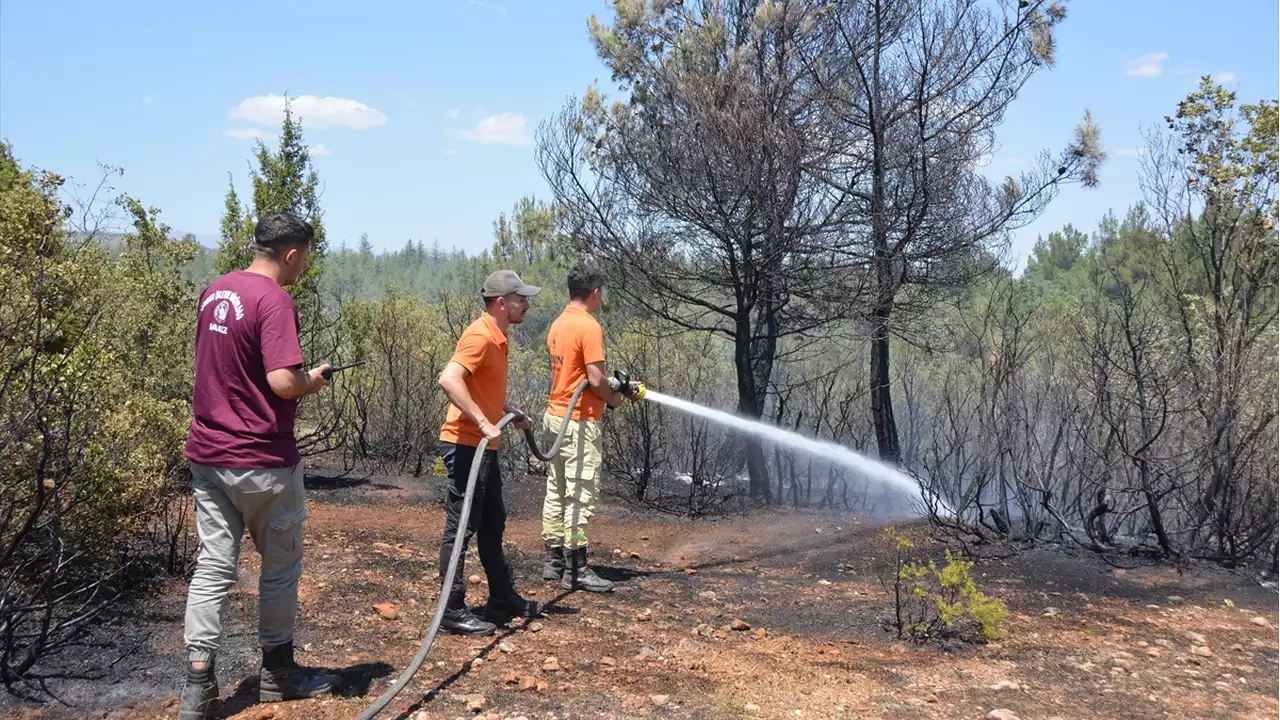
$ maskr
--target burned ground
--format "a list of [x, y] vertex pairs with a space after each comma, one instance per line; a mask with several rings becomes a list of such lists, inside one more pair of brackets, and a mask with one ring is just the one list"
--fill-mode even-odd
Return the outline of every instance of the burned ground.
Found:
[[[678, 718], [979, 718], [1003, 708], [1021, 718], [1277, 718], [1277, 596], [1243, 575], [1208, 567], [1115, 569], [1088, 555], [1046, 549], [980, 561], [973, 571], [981, 589], [1009, 603], [1008, 637], [988, 645], [912, 646], [883, 629], [891, 607], [881, 581], [893, 553], [880, 522], [861, 516], [772, 509], [714, 522], [656, 517], [613, 503], [593, 522], [594, 560], [601, 574], [621, 582], [612, 595], [562, 594], [539, 579], [538, 480], [508, 482], [508, 546], [522, 591], [552, 605], [548, 617], [480, 640], [442, 636], [421, 672], [382, 717], [599, 718], [665, 717]], [[310, 477], [307, 549], [297, 638], [299, 662], [341, 669], [348, 686], [341, 697], [257, 706], [251, 678], [256, 666], [256, 557], [247, 552], [227, 612], [227, 635], [217, 664], [230, 718], [352, 718], [370, 704], [413, 655], [435, 607], [442, 485], [437, 479]], [[129, 605], [48, 671], [43, 690], [61, 699], [39, 706], [12, 695], [0, 701], [0, 711], [21, 717], [173, 718], [180, 675], [184, 584], [169, 584]], [[944, 549], [919, 524], [907, 526], [923, 554], [940, 558]], [[386, 620], [372, 606], [393, 603], [396, 619]], [[471, 584], [470, 602], [484, 601], [484, 584]], [[466, 573], [480, 572], [472, 550]]]

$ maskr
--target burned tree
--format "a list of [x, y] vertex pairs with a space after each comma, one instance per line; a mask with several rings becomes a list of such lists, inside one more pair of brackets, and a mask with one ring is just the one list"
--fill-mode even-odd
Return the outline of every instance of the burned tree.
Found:
[[831, 38], [831, 47], [809, 62], [813, 83], [838, 121], [834, 127], [844, 149], [822, 175], [848, 197], [862, 223], [850, 232], [849, 252], [867, 267], [873, 295], [865, 316], [871, 340], [870, 375], [872, 412], [880, 458], [897, 463], [901, 455], [890, 389], [890, 338], [910, 335], [912, 322], [949, 290], [963, 288], [996, 264], [992, 250], [1005, 242], [1008, 232], [1035, 219], [1064, 183], [1096, 184], [1096, 168], [1103, 158], [1088, 112], [1072, 143], [1057, 156], [1043, 152], [1035, 168], [996, 186], [979, 173], [995, 148], [995, 131], [1028, 79], [1053, 63], [1053, 31], [1066, 13], [1055, 1], [980, 3], [970, 0], [864, 0], [834, 3], [821, 17], [819, 33]]
[[[540, 128], [538, 158], [542, 170], [562, 208], [565, 227], [610, 274], [611, 284], [642, 310], [689, 330], [718, 333], [732, 340], [740, 414], [760, 418], [781, 344], [852, 313], [858, 277], [833, 249], [837, 230], [846, 220], [842, 190], [816, 180], [809, 169], [832, 164], [826, 109], [807, 79], [803, 59], [818, 53], [817, 10], [809, 3], [706, 2], [620, 4], [611, 27], [591, 20], [597, 51], [630, 97], [610, 105], [595, 89]], [[771, 500], [766, 458], [758, 441], [747, 439], [745, 457], [753, 498]]]

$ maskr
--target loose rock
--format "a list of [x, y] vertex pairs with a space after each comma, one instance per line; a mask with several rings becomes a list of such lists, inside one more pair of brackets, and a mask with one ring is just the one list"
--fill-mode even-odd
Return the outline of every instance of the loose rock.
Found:
[[652, 620], [652, 609], [646, 609], [640, 613], [636, 615], [634, 619], [638, 622], [647, 622]]
[[650, 697], [651, 701], [655, 707], [664, 707], [670, 700], [670, 696], [666, 695], [652, 695]]
[[1020, 686], [1017, 682], [1009, 680], [1003, 680], [991, 685], [989, 689], [998, 691], [1005, 690], [1019, 690]]
[[477, 574], [472, 574], [468, 579], [471, 585], [479, 585], [481, 582], [481, 577]]
[[760, 640], [764, 640], [767, 636], [767, 632], [765, 628], [758, 628], [755, 632], [755, 637]]
[[544, 661], [542, 667], [543, 670], [549, 672], [556, 672], [561, 670], [561, 666], [559, 660], [554, 656], [549, 656]]
[[535, 633], [539, 632], [543, 629], [543, 625], [539, 622], [534, 622], [529, 625], [529, 630]]
[[616, 660], [609, 656], [604, 656], [600, 661], [603, 666], [610, 667], [616, 667]]
[[730, 625], [731, 629], [735, 631], [746, 631], [751, 629], [751, 625], [739, 618], [735, 618]]
[[471, 695], [466, 697], [466, 707], [469, 712], [478, 712], [484, 709], [485, 701], [485, 697], [482, 695]]
[[1007, 709], [994, 709], [985, 716], [989, 720], [1020, 720], [1019, 716]]
[[398, 619], [398, 611], [395, 605], [391, 603], [380, 603], [373, 606], [373, 608], [383, 619], [390, 620], [394, 620]]
[[748, 703], [744, 706], [744, 710], [751, 713], [756, 713], [760, 712], [761, 708], [757, 705], [752, 703]]
[[537, 689], [538, 685], [538, 680], [531, 676], [522, 676], [519, 681], [519, 691], [529, 691]]
[[1268, 627], [1271, 625], [1265, 617], [1258, 616], [1251, 619], [1251, 623], [1256, 626], [1263, 627]]
[[504, 641], [499, 643], [498, 647], [501, 652], [509, 654], [515, 652], [515, 647], [508, 642]]
[[1203, 645], [1196, 645], [1191, 648], [1191, 654], [1207, 658], [1213, 656], [1212, 650], [1208, 647]]
[[684, 573], [689, 576], [696, 575], [698, 571], [694, 568], [685, 568]]

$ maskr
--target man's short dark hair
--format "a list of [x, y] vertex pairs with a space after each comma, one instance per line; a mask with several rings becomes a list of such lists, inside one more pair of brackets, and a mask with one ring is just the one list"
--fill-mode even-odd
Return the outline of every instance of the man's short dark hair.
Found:
[[315, 232], [311, 224], [288, 212], [265, 215], [256, 224], [254, 235], [255, 250], [271, 257], [281, 256], [290, 249], [300, 249], [309, 247], [314, 238]]
[[567, 282], [570, 298], [576, 300], [584, 300], [595, 290], [603, 286], [603, 276], [596, 268], [579, 264], [569, 272]]

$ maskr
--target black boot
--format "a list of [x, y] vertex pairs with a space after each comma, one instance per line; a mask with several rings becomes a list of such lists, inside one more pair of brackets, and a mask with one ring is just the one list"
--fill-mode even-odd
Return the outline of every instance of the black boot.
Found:
[[268, 650], [264, 649], [260, 675], [259, 702], [275, 702], [298, 699], [311, 698], [334, 691], [340, 687], [341, 681], [338, 676], [303, 668], [295, 664], [293, 656], [293, 643], [289, 642]]
[[452, 588], [442, 588], [442, 592], [449, 591], [449, 597], [440, 627], [443, 631], [457, 635], [486, 636], [494, 633], [497, 629], [495, 625], [477, 616], [467, 608], [465, 600], [466, 589], [462, 558], [460, 557]]
[[215, 717], [220, 709], [219, 691], [212, 657], [204, 669], [196, 670], [189, 661], [187, 667], [187, 679], [181, 694], [179, 720], [209, 720]]
[[542, 606], [538, 601], [524, 598], [513, 590], [508, 595], [491, 597], [485, 607], [485, 617], [491, 622], [503, 624], [515, 617], [528, 618], [542, 617]]
[[557, 581], [561, 580], [565, 567], [565, 561], [564, 548], [561, 546], [552, 546], [548, 545], [546, 548], [546, 556], [543, 567], [542, 574], [542, 579], [548, 581]]
[[587, 547], [582, 547], [566, 551], [566, 568], [561, 580], [560, 587], [565, 590], [584, 590], [590, 592], [611, 592], [614, 588], [614, 583], [599, 577], [587, 564]]
[[460, 609], [447, 608], [440, 624], [441, 629], [449, 633], [457, 635], [484, 636], [493, 634], [498, 629], [496, 625], [477, 616], [468, 609], [464, 607]]

